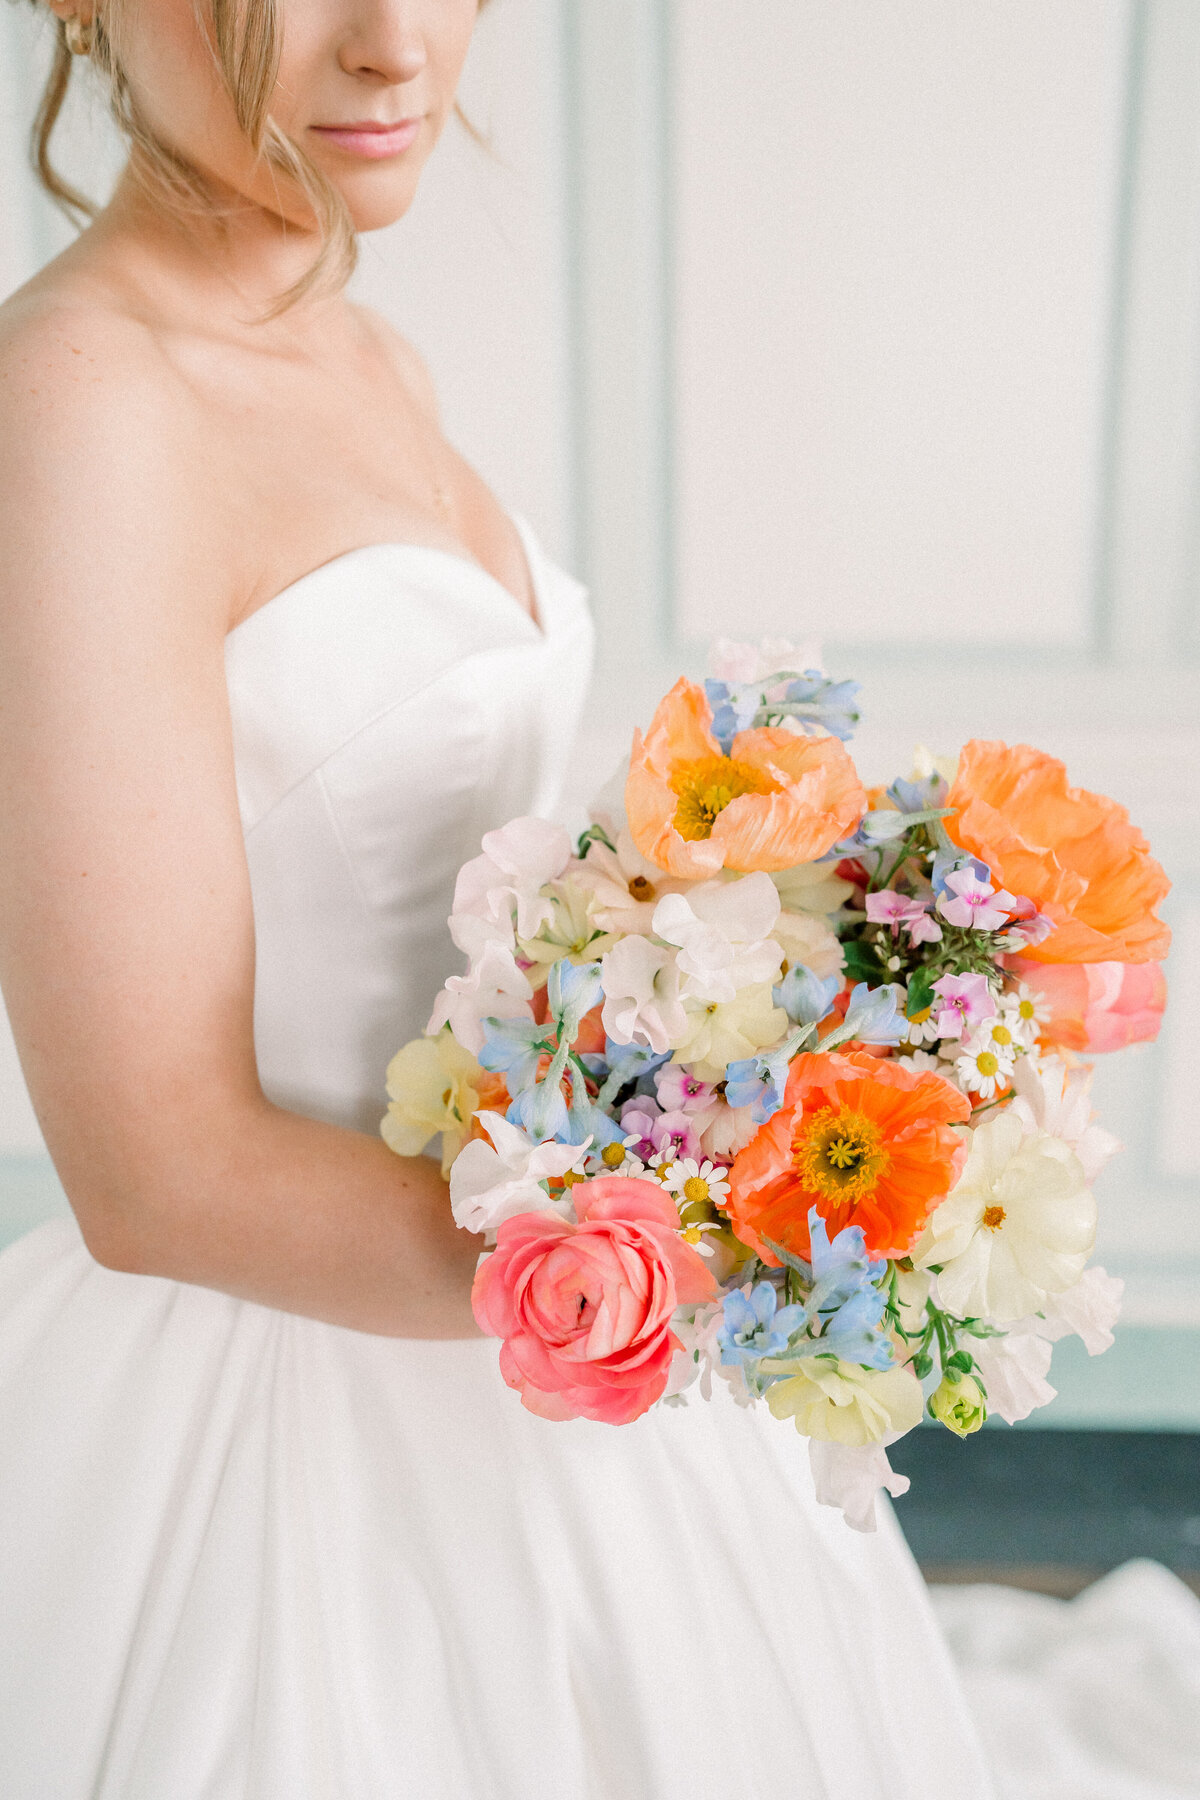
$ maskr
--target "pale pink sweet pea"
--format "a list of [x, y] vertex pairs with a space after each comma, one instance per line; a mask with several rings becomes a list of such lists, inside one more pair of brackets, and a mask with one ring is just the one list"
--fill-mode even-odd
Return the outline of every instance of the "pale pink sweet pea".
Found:
[[1007, 924], [1012, 909], [1015, 904], [1014, 897], [1001, 888], [998, 892], [991, 883], [978, 877], [971, 867], [953, 871], [946, 876], [945, 885], [948, 891], [938, 898], [937, 909], [948, 923], [960, 927], [983, 931], [997, 931]]
[[533, 816], [514, 819], [500, 829], [486, 833], [482, 840], [482, 854], [463, 865], [457, 879], [449, 929], [456, 946], [470, 957], [480, 953], [485, 943], [494, 939], [511, 948], [514, 942], [514, 914], [517, 936], [528, 939], [552, 916], [551, 902], [540, 894], [541, 887], [561, 874], [570, 859], [571, 843], [565, 830]]
[[1045, 915], [1039, 911], [1031, 900], [1023, 896], [1016, 896], [1013, 901], [1012, 914], [1005, 931], [1012, 948], [1030, 948], [1042, 943], [1055, 929], [1053, 922]]
[[628, 1423], [646, 1411], [664, 1393], [677, 1340], [671, 1318], [679, 1305], [697, 1305], [716, 1298], [716, 1285], [704, 1262], [679, 1236], [676, 1205], [658, 1183], [632, 1178], [600, 1177], [572, 1188], [578, 1225], [544, 1212], [527, 1213], [500, 1224], [495, 1252], [479, 1265], [471, 1298], [480, 1329], [502, 1339], [500, 1373], [532, 1413], [558, 1420], [581, 1416], [612, 1424]]
[[1097, 1123], [1091, 1100], [1093, 1069], [1088, 1065], [1070, 1067], [1058, 1056], [1019, 1058], [1012, 1076], [1015, 1095], [1009, 1107], [1028, 1133], [1044, 1132], [1067, 1143], [1079, 1158], [1088, 1182], [1094, 1182], [1113, 1155], [1123, 1148], [1118, 1138]]
[[780, 894], [768, 874], [759, 871], [730, 882], [713, 881], [694, 887], [687, 893], [666, 894], [653, 911], [653, 929], [658, 937], [677, 947], [677, 966], [682, 977], [681, 997], [728, 1004], [743, 986], [777, 979], [783, 955], [781, 946], [770, 934], [781, 912]]
[[798, 645], [787, 639], [764, 639], [757, 643], [718, 638], [712, 645], [709, 656], [710, 673], [718, 680], [733, 683], [750, 683], [780, 671], [789, 670], [798, 672], [822, 668], [822, 652], [819, 644], [812, 640]]
[[603, 1029], [618, 1044], [638, 1042], [648, 1045], [657, 1055], [676, 1047], [688, 1032], [688, 1016], [679, 996], [679, 978], [674, 951], [637, 934], [620, 940], [601, 960], [601, 978], [605, 999], [602, 1012]]
[[932, 991], [939, 997], [934, 1021], [941, 1037], [965, 1037], [982, 1022], [995, 1016], [996, 1003], [986, 977], [981, 974], [968, 974], [963, 976], [946, 976], [934, 983]]
[[1050, 1016], [1038, 1032], [1044, 1043], [1085, 1052], [1109, 1052], [1157, 1037], [1168, 995], [1161, 963], [1128, 964], [1119, 962], [1046, 964], [1018, 958], [1008, 965], [1044, 1004]]
[[498, 941], [487, 941], [465, 975], [449, 977], [437, 998], [426, 1030], [431, 1036], [448, 1023], [459, 1043], [477, 1056], [485, 1040], [481, 1021], [486, 1018], [533, 1017], [531, 985], [516, 961], [511, 950]]

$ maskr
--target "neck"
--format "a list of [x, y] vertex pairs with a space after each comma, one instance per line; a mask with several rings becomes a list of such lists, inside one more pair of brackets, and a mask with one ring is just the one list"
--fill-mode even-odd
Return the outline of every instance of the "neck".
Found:
[[[201, 210], [177, 215], [155, 187], [154, 180], [132, 163], [121, 178], [112, 199], [87, 235], [118, 254], [128, 275], [150, 295], [170, 294], [174, 307], [195, 308], [209, 324], [225, 318], [231, 326], [260, 323], [283, 296], [306, 276], [322, 248], [316, 231], [288, 221], [233, 192], [214, 194], [211, 214]], [[307, 323], [320, 324], [342, 299], [324, 290], [306, 297], [284, 315], [293, 331]]]

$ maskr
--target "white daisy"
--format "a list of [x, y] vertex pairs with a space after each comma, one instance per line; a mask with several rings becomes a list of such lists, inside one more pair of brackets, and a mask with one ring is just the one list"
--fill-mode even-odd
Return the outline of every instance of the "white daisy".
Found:
[[929, 1007], [920, 1012], [916, 1017], [906, 1020], [905, 1035], [903, 1041], [908, 1044], [917, 1046], [938, 1041], [939, 1030], [932, 1017], [933, 1008]]
[[1049, 1009], [1047, 1003], [1023, 984], [1019, 984], [1015, 992], [1008, 992], [1000, 997], [1000, 1017], [1012, 1032], [1016, 1042], [1026, 1049], [1031, 1049], [1036, 1045], [1039, 1035], [1039, 1028], [1049, 1023]]
[[664, 1184], [680, 1203], [691, 1205], [711, 1204], [717, 1207], [725, 1207], [729, 1191], [729, 1183], [726, 1169], [707, 1160], [700, 1163], [690, 1158], [682, 1158], [673, 1164], [668, 1175], [664, 1177]]
[[999, 1046], [993, 1046], [985, 1039], [982, 1043], [973, 1045], [955, 1059], [955, 1072], [966, 1091], [977, 1094], [983, 1099], [990, 1100], [1009, 1085], [1013, 1069], [1012, 1058], [1003, 1054]]
[[720, 1225], [714, 1222], [695, 1225], [691, 1225], [681, 1229], [679, 1236], [700, 1255], [706, 1257], [712, 1257], [715, 1253], [714, 1247], [705, 1243], [703, 1234], [720, 1230]]

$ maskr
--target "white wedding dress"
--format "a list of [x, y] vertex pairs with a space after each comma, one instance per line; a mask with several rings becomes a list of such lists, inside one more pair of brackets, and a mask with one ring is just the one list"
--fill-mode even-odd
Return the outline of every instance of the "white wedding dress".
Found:
[[[858, 1535], [814, 1500], [806, 1447], [789, 1426], [721, 1400], [655, 1411], [628, 1428], [533, 1418], [499, 1379], [494, 1341], [430, 1343], [367, 1336], [169, 1281], [110, 1272], [93, 1263], [71, 1221], [36, 1229], [0, 1258], [0, 1791], [9, 1800], [981, 1800], [991, 1789], [920, 1579], [885, 1502], [877, 1536]], [[227, 672], [257, 935], [256, 1038], [263, 1087], [278, 1104], [367, 1132], [377, 1131], [389, 1055], [422, 1028], [438, 985], [459, 963], [444, 929], [455, 873], [486, 831], [515, 813], [551, 811], [587, 680], [592, 638], [582, 590], [545, 558], [523, 525], [540, 623], [477, 564], [424, 547], [376, 545], [342, 556], [280, 593], [228, 637]]]

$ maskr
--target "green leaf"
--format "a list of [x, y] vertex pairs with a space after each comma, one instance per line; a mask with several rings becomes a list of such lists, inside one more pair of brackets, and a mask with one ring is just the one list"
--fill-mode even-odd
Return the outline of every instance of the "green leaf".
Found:
[[807, 1283], [812, 1279], [812, 1272], [809, 1265], [789, 1252], [769, 1238], [764, 1237], [763, 1241], [771, 1252], [788, 1268], [797, 1274]]
[[843, 944], [844, 965], [846, 973], [855, 981], [865, 981], [868, 985], [877, 986], [883, 983], [885, 975], [877, 953], [873, 947], [858, 939], [850, 939]]
[[578, 858], [582, 860], [586, 855], [588, 849], [593, 842], [599, 842], [615, 854], [616, 848], [603, 827], [597, 823], [593, 823], [581, 834], [578, 840], [576, 853]]
[[934, 976], [928, 968], [918, 968], [908, 979], [907, 986], [906, 1017], [912, 1019], [929, 1008], [934, 1000], [933, 986]]

